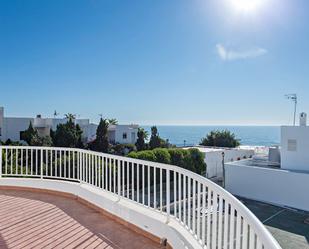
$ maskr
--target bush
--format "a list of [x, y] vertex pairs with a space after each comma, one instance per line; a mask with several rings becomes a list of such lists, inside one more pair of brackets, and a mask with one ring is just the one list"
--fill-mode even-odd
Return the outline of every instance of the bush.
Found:
[[221, 131], [217, 130], [213, 130], [204, 138], [201, 140], [200, 145], [208, 146], [225, 147], [233, 148], [239, 146], [240, 144], [240, 140], [236, 138], [235, 134], [230, 132], [231, 131], [225, 130]]
[[128, 157], [138, 159], [138, 157], [137, 152], [133, 151], [131, 152], [127, 155]]
[[171, 162], [171, 157], [167, 149], [163, 148], [157, 148], [153, 150], [153, 152], [156, 158], [156, 162], [164, 163], [166, 164], [170, 164]]
[[185, 162], [184, 160], [187, 153], [187, 151], [182, 149], [172, 148], [174, 149], [169, 149], [168, 151], [171, 157], [171, 164], [174, 165], [185, 168]]
[[169, 149], [162, 148], [158, 148], [153, 150], [148, 150], [136, 152], [129, 152], [128, 157], [144, 160], [157, 162], [175, 165], [180, 167], [194, 172], [199, 174], [203, 174], [206, 170], [206, 164], [204, 161], [204, 154], [197, 149], [194, 148], [186, 150], [177, 148]]
[[146, 151], [133, 152], [129, 153], [128, 156], [134, 158], [142, 160], [151, 161], [156, 162], [156, 157], [153, 151], [149, 150], [144, 150]]
[[132, 152], [136, 150], [136, 148], [134, 144], [116, 144], [111, 147], [111, 153], [114, 154], [123, 156], [128, 154], [128, 153]]
[[204, 160], [205, 156], [204, 154], [197, 149], [195, 148], [190, 148], [192, 149], [188, 149], [188, 153], [189, 151], [191, 165], [190, 165], [192, 169], [189, 169], [196, 173], [200, 174], [204, 174], [206, 170], [206, 164]]

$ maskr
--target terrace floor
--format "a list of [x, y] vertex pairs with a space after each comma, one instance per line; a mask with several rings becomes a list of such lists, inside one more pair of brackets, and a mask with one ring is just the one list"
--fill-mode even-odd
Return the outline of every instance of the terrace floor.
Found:
[[267, 228], [272, 234], [279, 243], [283, 249], [309, 249], [309, 220], [307, 221], [309, 218], [309, 212], [280, 207], [261, 202], [251, 200], [242, 198], [239, 198], [260, 220]]
[[160, 248], [160, 246], [151, 240], [119, 223], [74, 199], [46, 193], [41, 193], [19, 190], [0, 190], [0, 248], [86, 248], [102, 248], [106, 249], [133, 248], [145, 249]]

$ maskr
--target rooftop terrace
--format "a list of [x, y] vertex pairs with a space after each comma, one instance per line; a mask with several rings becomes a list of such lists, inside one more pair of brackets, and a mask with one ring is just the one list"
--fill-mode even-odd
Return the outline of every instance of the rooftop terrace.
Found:
[[[80, 247], [85, 248], [157, 248], [160, 241], [174, 248], [181, 249], [215, 249], [219, 248], [240, 249], [282, 249], [277, 242], [265, 227], [243, 204], [227, 191], [204, 177], [182, 168], [170, 165], [78, 149], [64, 148], [14, 146], [0, 146], [0, 187], [16, 191], [6, 190], [0, 193], [0, 233], [3, 247], [16, 248]], [[47, 191], [63, 195], [72, 198], [68, 200], [45, 193]], [[80, 204], [76, 199], [85, 203], [94, 209], [92, 210]], [[20, 189], [30, 189], [35, 192], [21, 192]], [[102, 216], [94, 210], [98, 210], [106, 216]]]
[[94, 248], [115, 249], [124, 248], [133, 249], [140, 248], [150, 249], [161, 248], [159, 244], [119, 223], [107, 216], [86, 205], [81, 203], [75, 199], [47, 193], [19, 190], [11, 190], [0, 188], [0, 248]]

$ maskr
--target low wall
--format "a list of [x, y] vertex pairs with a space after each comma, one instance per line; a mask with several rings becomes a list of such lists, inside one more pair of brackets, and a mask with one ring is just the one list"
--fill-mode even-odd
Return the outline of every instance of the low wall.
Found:
[[238, 166], [236, 161], [235, 163], [227, 163], [225, 168], [226, 170], [226, 190], [232, 193], [232, 194], [247, 198], [295, 208], [303, 210], [309, 211], [309, 200], [308, 196], [309, 186], [309, 174], [305, 173], [301, 173], [278, 169], [274, 169], [259, 167], [239, 165]]
[[224, 162], [238, 161], [236, 160], [241, 159], [248, 158], [254, 155], [254, 150], [248, 149], [223, 149], [221, 150], [205, 152], [205, 160], [204, 160], [207, 165], [207, 176], [208, 178], [212, 178], [216, 177], [218, 178], [222, 178], [223, 174], [222, 161], [222, 152], [226, 153], [225, 154]]
[[169, 245], [173, 248], [185, 248], [187, 249], [202, 248], [189, 232], [172, 219], [168, 220], [166, 215], [144, 207], [128, 200], [118, 198], [118, 196], [96, 188], [86, 184], [82, 184], [58, 180], [36, 179], [8, 178], [0, 178], [0, 186], [7, 186], [27, 188], [38, 189], [61, 192], [73, 195], [84, 200], [88, 203], [100, 208], [124, 221], [129, 223], [157, 238], [166, 238]]

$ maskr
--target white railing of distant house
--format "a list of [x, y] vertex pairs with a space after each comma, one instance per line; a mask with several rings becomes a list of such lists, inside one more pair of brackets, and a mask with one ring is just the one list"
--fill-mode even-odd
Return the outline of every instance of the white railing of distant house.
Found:
[[281, 248], [265, 227], [260, 222], [245, 206], [229, 193], [217, 185], [205, 178], [190, 171], [175, 166], [117, 156], [79, 149], [67, 148], [12, 146], [0, 146], [0, 177], [16, 177], [66, 180], [90, 185], [103, 191], [107, 191], [121, 198], [127, 199], [153, 211], [166, 215], [167, 222], [171, 219], [176, 220], [180, 226], [184, 227], [201, 246], [201, 248], [248, 249], [277, 249]]

